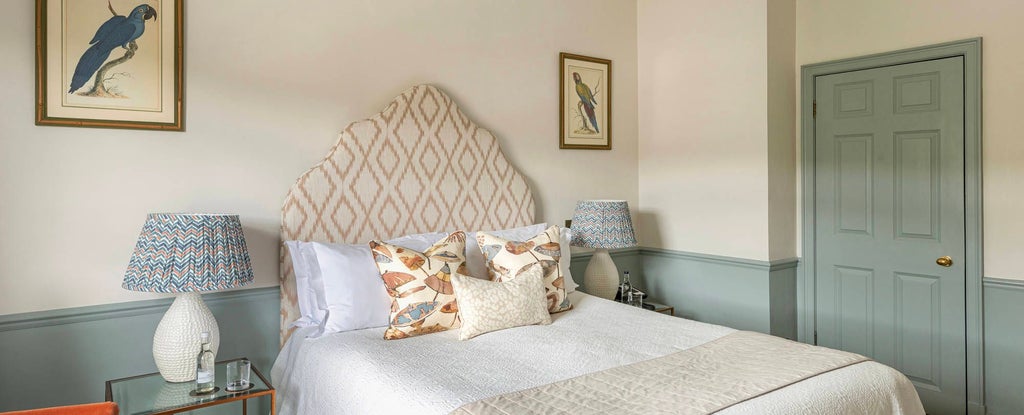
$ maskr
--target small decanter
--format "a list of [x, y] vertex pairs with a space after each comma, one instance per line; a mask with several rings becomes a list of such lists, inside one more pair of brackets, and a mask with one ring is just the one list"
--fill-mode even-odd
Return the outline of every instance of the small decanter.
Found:
[[197, 367], [196, 390], [196, 394], [206, 394], [215, 391], [215, 357], [211, 349], [209, 338], [210, 332], [201, 332], [201, 349], [197, 357]]
[[632, 293], [632, 286], [630, 280], [630, 275], [629, 271], [623, 271], [623, 281], [620, 287], [621, 297], [620, 301], [628, 303], [631, 302], [630, 297]]

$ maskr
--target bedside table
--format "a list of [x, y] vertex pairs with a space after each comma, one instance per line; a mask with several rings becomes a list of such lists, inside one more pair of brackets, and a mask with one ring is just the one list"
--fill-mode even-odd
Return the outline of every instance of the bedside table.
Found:
[[272, 386], [253, 364], [251, 368], [250, 381], [254, 386], [248, 390], [236, 392], [225, 392], [226, 363], [246, 358], [240, 358], [215, 363], [216, 386], [220, 388], [215, 393], [199, 396], [192, 396], [188, 393], [195, 389], [195, 382], [170, 383], [165, 381], [159, 373], [154, 373], [106, 381], [105, 400], [117, 403], [122, 415], [148, 415], [173, 414], [242, 400], [242, 415], [247, 414], [247, 400], [263, 396], [270, 396], [270, 414], [275, 415], [276, 391]]
[[646, 305], [653, 305], [654, 309], [653, 311], [669, 315], [674, 316], [674, 307], [663, 304], [658, 303], [654, 302], [646, 301], [643, 303]]

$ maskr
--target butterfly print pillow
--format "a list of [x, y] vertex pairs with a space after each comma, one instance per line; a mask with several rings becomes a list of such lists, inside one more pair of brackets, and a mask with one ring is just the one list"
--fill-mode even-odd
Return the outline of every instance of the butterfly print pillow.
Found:
[[549, 313], [555, 313], [570, 309], [572, 305], [566, 294], [565, 279], [559, 266], [561, 258], [560, 233], [558, 226], [551, 226], [543, 232], [526, 241], [511, 241], [483, 232], [477, 233], [477, 239], [487, 267], [491, 281], [509, 281], [534, 269], [538, 269], [543, 276]]
[[422, 252], [379, 241], [371, 241], [369, 245], [386, 289], [392, 300], [389, 324], [384, 336], [386, 340], [398, 339], [459, 328], [461, 324], [455, 293], [451, 282], [452, 274], [457, 273], [463, 276], [467, 273], [464, 254], [466, 236], [463, 231], [455, 231]]

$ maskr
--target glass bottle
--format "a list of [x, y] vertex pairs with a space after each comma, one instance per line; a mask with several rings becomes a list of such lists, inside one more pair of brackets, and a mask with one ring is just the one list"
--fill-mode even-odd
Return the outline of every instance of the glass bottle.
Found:
[[630, 280], [630, 275], [629, 271], [623, 271], [623, 281], [620, 287], [621, 295], [621, 299], [620, 301], [628, 303], [632, 301], [630, 300], [632, 293], [632, 286]]
[[197, 357], [197, 369], [196, 392], [203, 394], [212, 392], [215, 388], [215, 371], [214, 354], [210, 349], [209, 332], [201, 332], [201, 350]]

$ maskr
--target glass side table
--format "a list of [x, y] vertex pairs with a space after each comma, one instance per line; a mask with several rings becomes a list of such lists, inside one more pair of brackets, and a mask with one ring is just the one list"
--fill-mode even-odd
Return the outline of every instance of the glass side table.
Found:
[[150, 415], [173, 414], [242, 400], [242, 414], [247, 415], [247, 399], [270, 395], [270, 414], [274, 415], [276, 408], [276, 391], [272, 386], [253, 364], [251, 368], [250, 381], [254, 387], [243, 391], [235, 392], [225, 392], [226, 366], [228, 362], [245, 359], [240, 358], [217, 362], [215, 368], [217, 391], [206, 395], [191, 396], [189, 392], [195, 389], [195, 382], [170, 383], [165, 381], [158, 373], [154, 373], [106, 381], [105, 400], [115, 402], [123, 415]]

